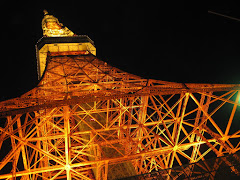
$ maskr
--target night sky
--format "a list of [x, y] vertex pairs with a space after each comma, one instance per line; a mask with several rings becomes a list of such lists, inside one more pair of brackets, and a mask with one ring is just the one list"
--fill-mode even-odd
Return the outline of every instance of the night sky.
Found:
[[5, 48], [1, 48], [2, 55], [1, 60], [0, 81], [1, 79], [0, 100], [16, 97], [35, 87], [38, 83], [37, 76], [37, 64], [35, 55], [35, 44], [42, 36], [41, 21], [43, 17], [43, 9], [47, 9], [49, 13], [54, 15], [62, 23], [76, 34], [81, 35], [88, 35], [95, 43], [97, 50], [97, 56], [111, 65], [128, 72], [147, 78], [178, 82], [203, 83], [239, 83], [240, 79], [240, 21], [236, 21], [226, 18], [208, 13], [209, 10], [230, 16], [240, 19], [240, 13], [239, 6], [229, 1], [223, 3], [211, 1], [211, 4], [207, 4], [201, 9], [201, 5], [182, 1], [178, 5], [174, 2], [167, 4], [160, 1], [142, 1], [128, 0], [126, 1], [97, 1], [97, 3], [92, 1], [66, 1], [67, 5], [62, 1], [51, 1], [51, 3], [45, 3], [42, 1], [24, 1], [24, 3], [19, 1], [10, 1], [2, 6], [8, 9], [8, 13], [1, 15], [1, 41]]

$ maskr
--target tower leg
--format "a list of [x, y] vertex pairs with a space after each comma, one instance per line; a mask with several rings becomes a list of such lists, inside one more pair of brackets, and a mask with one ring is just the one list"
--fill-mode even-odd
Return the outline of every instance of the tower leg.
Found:
[[66, 163], [65, 167], [67, 178], [67, 180], [71, 180], [71, 154], [70, 149], [71, 145], [70, 140], [70, 110], [69, 106], [64, 106], [63, 109], [64, 125], [64, 129], [65, 145], [65, 157]]

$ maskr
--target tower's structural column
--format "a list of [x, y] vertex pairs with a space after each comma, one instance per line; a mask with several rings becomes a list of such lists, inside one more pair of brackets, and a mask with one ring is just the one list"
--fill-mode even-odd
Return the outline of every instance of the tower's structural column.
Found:
[[[114, 179], [166, 169], [161, 177], [177, 179], [179, 177], [194, 177], [204, 172], [214, 172], [219, 166], [218, 160], [210, 163], [206, 161], [200, 166], [191, 165], [186, 167], [184, 171], [170, 168], [188, 163], [194, 163], [214, 156], [217, 157], [234, 153], [240, 150], [240, 130], [239, 126], [240, 110], [240, 85], [222, 84], [203, 84], [177, 83], [143, 78], [127, 73], [109, 65], [95, 56], [96, 50], [92, 41], [86, 36], [77, 36], [71, 31], [60, 23], [56, 18], [46, 12], [42, 23], [44, 34], [44, 38], [40, 39], [36, 46], [38, 65], [39, 85], [20, 97], [0, 102], [0, 179], [69, 179], [99, 180]], [[240, 171], [232, 161], [224, 160], [237, 175]], [[239, 158], [235, 154], [234, 158], [239, 162]], [[210, 174], [214, 178], [214, 173]]]
[[[115, 137], [112, 133], [114, 131], [104, 131], [106, 137], [108, 141], [111, 139], [116, 142], [112, 145], [105, 146], [101, 145], [99, 138], [102, 138], [95, 131], [103, 127], [107, 126], [107, 112], [97, 112], [97, 108], [104, 109], [100, 106], [99, 108], [98, 102], [94, 102], [84, 103], [79, 104], [76, 110], [80, 112], [83, 108], [86, 112], [90, 112], [86, 117], [82, 118], [78, 115], [71, 117], [75, 120], [72, 120], [71, 125], [75, 124], [79, 131], [81, 139], [85, 139], [81, 141], [87, 148], [90, 142], [94, 144], [92, 148], [88, 149], [88, 155], [84, 155], [84, 159], [91, 161], [98, 161], [105, 158], [112, 158], [121, 156], [126, 154], [125, 150], [127, 150], [123, 144], [119, 143], [119, 137]], [[68, 60], [62, 60], [66, 57], [73, 57], [77, 55], [87, 55], [91, 54], [96, 55], [96, 49], [94, 46], [93, 42], [89, 37], [85, 36], [73, 36], [69, 37], [44, 37], [36, 44], [38, 65], [39, 78], [41, 78], [43, 75], [48, 62], [49, 63], [52, 61], [58, 61], [59, 65], [64, 63]], [[106, 161], [93, 165], [89, 165], [92, 169], [93, 174], [96, 179], [113, 179], [135, 175], [136, 173], [132, 162], [126, 160], [120, 163], [115, 162], [110, 164]], [[81, 70], [82, 66], [78, 61], [79, 60], [75, 60], [71, 62], [70, 61], [69, 66], [78, 66], [78, 72], [76, 72], [75, 76], [87, 74], [90, 73], [85, 70]], [[47, 88], [56, 86], [56, 80], [53, 85], [47, 81], [53, 81], [56, 77], [46, 75], [45, 79], [43, 79], [41, 84]], [[66, 87], [63, 91], [67, 94], [70, 92], [68, 88], [70, 81], [65, 80], [59, 84]], [[61, 65], [59, 72], [63, 71], [65, 77], [71, 72], [65, 68], [61, 69]], [[66, 158], [73, 158], [67, 152]], [[74, 83], [80, 80], [75, 77]], [[70, 143], [72, 148], [76, 150], [72, 143]], [[122, 121], [122, 116], [120, 116], [118, 120]], [[93, 91], [98, 89], [97, 86], [93, 89]], [[54, 60], [49, 60], [49, 58], [54, 58]], [[119, 135], [120, 137], [120, 130], [118, 130]], [[85, 134], [81, 134], [81, 132], [85, 132]], [[48, 66], [53, 66], [52, 63]], [[66, 144], [65, 147], [69, 147]], [[90, 130], [92, 132], [89, 134]]]

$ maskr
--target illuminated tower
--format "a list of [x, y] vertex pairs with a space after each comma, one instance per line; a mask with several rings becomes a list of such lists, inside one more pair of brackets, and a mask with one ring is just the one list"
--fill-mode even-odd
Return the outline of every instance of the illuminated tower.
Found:
[[[181, 175], [182, 171], [172, 171], [172, 167], [195, 162], [213, 156], [218, 157], [228, 154], [233, 154], [240, 150], [240, 129], [239, 125], [240, 119], [240, 85], [222, 84], [204, 84], [178, 83], [142, 78], [120, 70], [97, 58], [93, 41], [87, 36], [78, 36], [60, 23], [56, 18], [45, 11], [42, 25], [44, 37], [39, 40], [36, 46], [38, 66], [39, 84], [33, 89], [17, 98], [0, 102], [0, 179], [95, 179], [99, 180], [114, 179], [167, 169], [166, 180], [171, 176], [177, 177]], [[218, 162], [195, 168], [194, 163], [189, 170], [183, 173], [187, 176], [199, 173], [204, 169], [210, 172], [218, 167]], [[239, 174], [238, 169], [231, 165], [233, 173]], [[232, 164], [226, 158], [225, 164]]]

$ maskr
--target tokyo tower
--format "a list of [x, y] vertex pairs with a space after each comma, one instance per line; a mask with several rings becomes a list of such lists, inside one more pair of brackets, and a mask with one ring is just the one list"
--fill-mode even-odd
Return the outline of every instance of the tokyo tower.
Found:
[[[45, 11], [42, 22], [43, 36], [36, 44], [39, 82], [36, 87], [19, 97], [0, 102], [0, 179], [10, 179], [33, 180], [44, 179], [103, 180], [120, 179], [141, 174], [164, 171], [162, 175], [163, 179], [177, 179], [181, 177], [189, 177], [200, 174], [204, 171], [209, 172], [213, 180], [217, 170], [220, 166], [219, 158], [223, 157], [221, 161], [229, 166], [233, 174], [239, 175], [239, 169], [225, 156], [230, 154], [237, 163], [240, 159], [237, 153], [240, 149], [240, 84], [207, 84], [179, 83], [150, 79], [145, 79], [123, 71], [106, 63], [97, 57], [94, 43], [87, 35], [77, 35], [61, 24], [57, 18]], [[186, 164], [192, 164], [178, 171], [173, 169]], [[210, 163], [204, 160], [214, 157], [217, 157]], [[195, 164], [200, 161], [204, 161], [203, 165]]]

